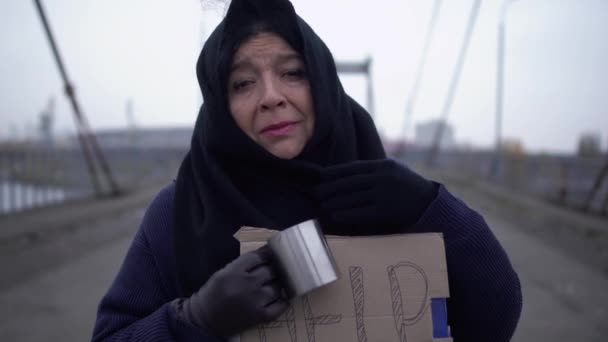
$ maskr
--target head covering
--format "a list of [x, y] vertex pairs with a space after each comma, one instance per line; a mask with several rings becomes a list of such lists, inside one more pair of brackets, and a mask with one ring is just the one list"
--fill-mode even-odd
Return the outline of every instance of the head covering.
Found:
[[[262, 227], [281, 230], [303, 221], [322, 216], [309, 190], [319, 183], [319, 172], [323, 167], [358, 160], [380, 159], [386, 157], [379, 137], [370, 115], [345, 93], [339, 80], [334, 60], [328, 48], [314, 32], [295, 12], [288, 0], [233, 0], [225, 17], [205, 43], [197, 64], [197, 75], [204, 100], [196, 122], [190, 149], [179, 170], [174, 201], [175, 246], [178, 280], [183, 295], [191, 294], [204, 284], [211, 275], [239, 255], [239, 244], [232, 236], [242, 226]], [[228, 109], [227, 82], [233, 55], [242, 43], [256, 33], [261, 31], [275, 33], [287, 41], [301, 56], [305, 63], [312, 96], [315, 118], [313, 135], [300, 155], [287, 161], [276, 157], [257, 144], [238, 127]], [[329, 224], [324, 224], [320, 218], [325, 232], [336, 233]]]

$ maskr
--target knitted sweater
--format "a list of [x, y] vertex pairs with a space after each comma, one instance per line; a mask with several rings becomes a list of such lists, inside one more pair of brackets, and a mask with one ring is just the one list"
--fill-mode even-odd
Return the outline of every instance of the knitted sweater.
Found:
[[[444, 186], [440, 186], [437, 196], [411, 232], [442, 232], [444, 237], [448, 270], [450, 297], [447, 301], [447, 314], [452, 336], [455, 342], [498, 342], [509, 341], [515, 330], [522, 309], [522, 298], [519, 280], [505, 252], [481, 216], [448, 192]], [[171, 303], [179, 295], [173, 248], [173, 206], [174, 184], [163, 189], [150, 205], [129, 249], [121, 268], [108, 291], [99, 304], [92, 341], [222, 341], [199, 328], [178, 319]]]

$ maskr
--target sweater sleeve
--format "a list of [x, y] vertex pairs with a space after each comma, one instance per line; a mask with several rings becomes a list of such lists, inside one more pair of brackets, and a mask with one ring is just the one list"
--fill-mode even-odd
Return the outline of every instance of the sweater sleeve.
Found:
[[163, 259], [170, 258], [171, 249], [171, 213], [173, 188], [169, 187], [160, 192], [148, 209], [140, 227], [134, 238], [121, 267], [110, 288], [99, 304], [92, 341], [220, 341], [216, 338], [208, 335], [197, 327], [178, 319], [171, 303], [177, 295], [173, 283], [167, 275], [171, 274], [170, 263]]
[[446, 251], [450, 296], [447, 302], [448, 312], [448, 322], [455, 342], [509, 342], [518, 323], [522, 307], [522, 295], [519, 279], [508, 258], [506, 253], [480, 214], [471, 209], [464, 203], [452, 195], [441, 185], [436, 198], [416, 225], [416, 231], [425, 232], [443, 232]]

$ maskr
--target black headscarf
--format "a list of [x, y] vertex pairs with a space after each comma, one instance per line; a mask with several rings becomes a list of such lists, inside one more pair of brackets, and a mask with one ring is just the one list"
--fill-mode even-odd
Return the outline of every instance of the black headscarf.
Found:
[[[309, 190], [319, 182], [319, 172], [323, 167], [358, 160], [380, 159], [386, 157], [379, 137], [370, 115], [345, 93], [339, 80], [334, 60], [328, 48], [314, 32], [295, 12], [288, 0], [233, 0], [225, 17], [205, 43], [197, 64], [197, 74], [204, 101], [197, 118], [189, 152], [180, 167], [176, 183], [174, 210], [175, 235], [174, 240], [179, 284], [184, 296], [191, 294], [206, 282], [211, 275], [239, 255], [239, 243], [232, 237], [241, 226], [253, 226], [281, 230], [300, 222], [314, 218], [322, 218]], [[233, 56], [240, 44], [260, 31], [276, 33], [284, 39], [301, 55], [306, 66], [314, 107], [315, 119], [313, 135], [300, 155], [291, 160], [284, 160], [274, 156], [249, 138], [237, 125], [230, 114], [227, 95], [229, 70]], [[336, 233], [329, 223], [322, 226], [327, 233]]]

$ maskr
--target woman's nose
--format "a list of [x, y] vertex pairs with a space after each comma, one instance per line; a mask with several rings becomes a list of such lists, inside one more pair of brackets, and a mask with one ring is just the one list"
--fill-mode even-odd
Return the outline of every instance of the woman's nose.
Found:
[[263, 84], [263, 92], [262, 97], [260, 101], [260, 109], [264, 111], [269, 110], [276, 109], [274, 108], [285, 106], [286, 102], [285, 95], [281, 92], [280, 85], [274, 80], [266, 80]]

